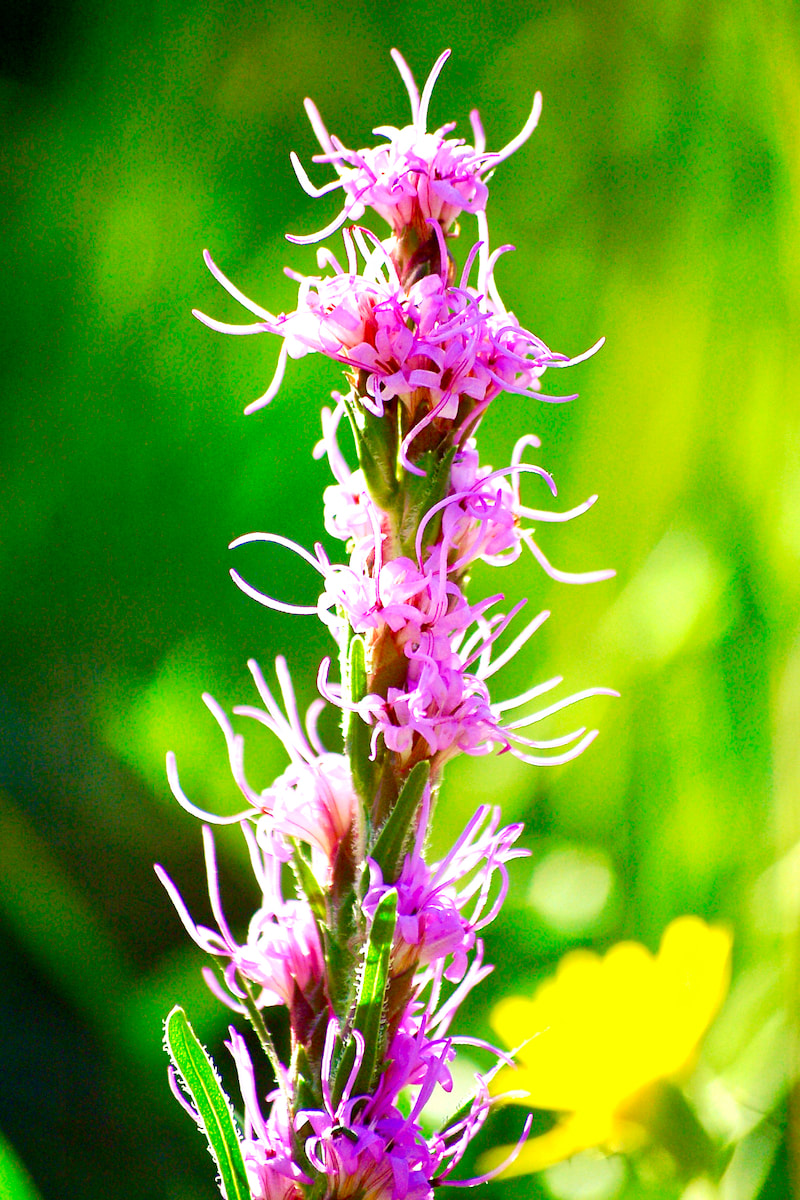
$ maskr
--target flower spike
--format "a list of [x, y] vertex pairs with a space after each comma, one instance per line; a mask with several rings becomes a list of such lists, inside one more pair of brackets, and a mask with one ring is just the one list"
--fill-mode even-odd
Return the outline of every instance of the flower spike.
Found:
[[[602, 686], [560, 695], [561, 675], [530, 680], [512, 697], [495, 696], [495, 676], [525, 649], [551, 612], [516, 621], [527, 600], [508, 605], [501, 590], [475, 597], [469, 578], [475, 563], [509, 568], [527, 547], [548, 578], [584, 584], [611, 578], [611, 570], [568, 573], [553, 566], [539, 545], [534, 524], [562, 524], [586, 513], [597, 498], [547, 507], [559, 493], [549, 467], [525, 460], [542, 443], [534, 433], [519, 437], [506, 467], [481, 463], [476, 439], [483, 416], [506, 392], [557, 404], [576, 398], [543, 393], [542, 376], [590, 358], [603, 342], [575, 356], [553, 350], [505, 308], [495, 275], [511, 244], [491, 248], [486, 211], [489, 177], [533, 133], [542, 109], [538, 91], [521, 132], [498, 151], [489, 151], [478, 111], [470, 112], [472, 145], [453, 135], [454, 123], [427, 130], [433, 91], [451, 51], [440, 53], [420, 90], [404, 57], [391, 50], [410, 102], [410, 124], [374, 126], [375, 144], [355, 151], [329, 132], [312, 100], [304, 106], [321, 151], [311, 161], [335, 176], [317, 184], [293, 151], [290, 160], [302, 190], [316, 200], [340, 191], [340, 209], [320, 232], [286, 237], [300, 248], [340, 231], [340, 248], [317, 247], [315, 274], [287, 266], [298, 294], [293, 310], [275, 314], [250, 299], [205, 255], [208, 270], [250, 317], [240, 326], [194, 312], [214, 332], [278, 337], [280, 348], [272, 379], [246, 413], [267, 406], [282, 386], [289, 360], [319, 354], [341, 365], [346, 383], [323, 411], [314, 458], [327, 458], [333, 479], [323, 494], [323, 525], [340, 550], [307, 549], [280, 534], [256, 532], [234, 538], [230, 549], [256, 542], [297, 553], [318, 583], [304, 605], [263, 594], [232, 568], [233, 583], [270, 610], [321, 620], [336, 646], [318, 667], [317, 696], [302, 719], [286, 660], [277, 656], [274, 687], [253, 659], [248, 663], [257, 695], [228, 712], [208, 694], [203, 699], [221, 731], [241, 805], [233, 816], [208, 814], [184, 794], [172, 754], [166, 772], [177, 802], [201, 821], [211, 924], [198, 923], [164, 868], [156, 870], [185, 930], [214, 965], [202, 973], [212, 993], [228, 1010], [250, 1022], [276, 1086], [267, 1093], [243, 1036], [232, 1026], [228, 1043], [244, 1104], [238, 1128], [209, 1063], [202, 1068], [215, 1104], [180, 1102], [195, 1122], [221, 1115], [210, 1139], [218, 1160], [241, 1164], [224, 1185], [256, 1200], [433, 1200], [435, 1188], [473, 1186], [525, 1163], [530, 1117], [513, 1145], [469, 1178], [454, 1178], [494, 1104], [522, 1099], [512, 1082], [513, 1056], [479, 1037], [453, 1032], [462, 1004], [493, 970], [484, 957], [483, 930], [497, 918], [511, 888], [523, 825], [503, 825], [499, 807], [482, 803], [441, 860], [432, 863], [425, 850], [446, 765], [458, 755], [507, 754], [534, 766], [561, 765], [581, 755], [598, 734], [586, 725], [542, 727], [570, 707], [617, 694]], [[254, 909], [246, 928], [226, 919], [211, 825], [240, 824], [253, 881]], [[438, 1128], [430, 1113], [453, 1090], [459, 1055], [465, 1047], [490, 1063], [474, 1073], [473, 1092], [449, 1122]], [[285, 765], [271, 782], [259, 781], [250, 739], [266, 731], [282, 749]], [[342, 741], [328, 750], [316, 724], [327, 703], [342, 711]], [[459, 224], [466, 212], [476, 217], [477, 236], [457, 264]], [[283, 1059], [270, 1034], [273, 1008], [284, 1009]], [[360, 221], [369, 209], [389, 226], [384, 238]], [[548, 495], [541, 509], [527, 489], [544, 485]]]

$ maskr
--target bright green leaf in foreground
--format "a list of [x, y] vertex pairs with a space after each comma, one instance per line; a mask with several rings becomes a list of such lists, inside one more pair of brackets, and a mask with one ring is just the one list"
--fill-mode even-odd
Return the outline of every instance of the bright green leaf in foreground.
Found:
[[251, 1200], [238, 1136], [229, 1102], [222, 1089], [211, 1059], [197, 1039], [183, 1010], [177, 1006], [169, 1014], [165, 1023], [165, 1045], [183, 1083], [191, 1098], [202, 1121], [212, 1152], [217, 1163], [224, 1188], [228, 1200]]

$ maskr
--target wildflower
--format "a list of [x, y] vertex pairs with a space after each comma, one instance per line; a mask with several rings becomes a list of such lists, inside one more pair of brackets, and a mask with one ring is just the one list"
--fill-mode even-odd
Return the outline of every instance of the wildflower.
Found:
[[259, 792], [249, 783], [244, 767], [244, 737], [235, 733], [225, 713], [213, 698], [206, 694], [203, 699], [225, 735], [233, 777], [249, 806], [232, 817], [219, 817], [199, 809], [185, 796], [179, 781], [174, 756], [168, 756], [168, 775], [174, 796], [187, 811], [214, 825], [236, 823], [247, 818], [258, 818], [259, 836], [277, 856], [285, 861], [291, 856], [290, 839], [298, 839], [310, 845], [316, 872], [322, 884], [328, 883], [339, 850], [353, 831], [357, 802], [346, 756], [326, 751], [319, 739], [315, 722], [324, 703], [318, 699], [309, 709], [304, 730], [299, 717], [290, 675], [285, 661], [280, 655], [275, 663], [286, 714], [273, 696], [257, 663], [252, 659], [248, 665], [265, 708], [248, 705], [236, 706], [234, 714], [254, 719], [279, 739], [289, 755], [290, 765], [269, 787]]
[[[610, 570], [570, 574], [552, 566], [534, 540], [534, 529], [522, 527], [525, 519], [547, 524], [567, 522], [588, 511], [597, 500], [596, 494], [572, 509], [561, 512], [531, 507], [521, 502], [521, 476], [531, 474], [542, 479], [554, 498], [558, 492], [553, 478], [544, 468], [522, 461], [526, 449], [542, 445], [537, 436], [528, 433], [516, 440], [508, 467], [497, 470], [480, 464], [475, 441], [470, 437], [454, 454], [447, 495], [421, 516], [414, 545], [419, 570], [427, 557], [429, 568], [461, 578], [477, 558], [495, 567], [511, 563], [520, 555], [523, 544], [527, 545], [547, 574], [560, 582], [583, 583], [600, 581], [614, 575]], [[349, 544], [352, 565], [367, 575], [391, 533], [384, 515], [370, 499], [362, 469], [351, 471], [338, 444], [337, 431], [345, 408], [339, 396], [335, 410], [322, 410], [323, 437], [314, 449], [315, 459], [326, 455], [336, 480], [323, 493], [325, 528], [330, 535]], [[426, 545], [438, 520], [442, 526], [434, 545]]]
[[[571, 951], [561, 962], [555, 978], [543, 983], [531, 999], [516, 996], [500, 1002], [493, 1011], [490, 1022], [503, 1043], [517, 1049], [518, 1067], [501, 1069], [492, 1085], [499, 1090], [513, 1086], [522, 1090], [518, 1103], [559, 1112], [562, 1120], [550, 1131], [526, 1143], [507, 1176], [536, 1171], [590, 1147], [622, 1148], [642, 1139], [642, 1122], [647, 1120], [647, 1091], [662, 1081], [681, 1079], [692, 1067], [700, 1042], [725, 998], [729, 981], [731, 936], [725, 928], [707, 925], [697, 917], [687, 916], [673, 921], [666, 929], [656, 956], [636, 942], [618, 943], [602, 957], [588, 950]], [[501, 1158], [504, 1151], [496, 1149], [483, 1157], [488, 1166]]]
[[[340, 686], [327, 682], [329, 659], [322, 662], [317, 682], [323, 697], [346, 709], [354, 707], [373, 728], [373, 753], [380, 734], [386, 747], [397, 754], [405, 769], [421, 758], [430, 758], [436, 771], [459, 752], [482, 756], [496, 748], [510, 752], [520, 760], [537, 765], [564, 763], [581, 754], [598, 733], [583, 726], [554, 738], [538, 740], [528, 738], [520, 732], [580, 700], [596, 695], [617, 696], [613, 689], [590, 688], [510, 721], [503, 714], [520, 707], [563, 682], [559, 675], [505, 701], [491, 701], [486, 680], [514, 655], [550, 614], [546, 610], [536, 616], [495, 660], [491, 661], [491, 647], [522, 605], [486, 620], [482, 612], [502, 596], [491, 597], [470, 607], [454, 584], [448, 584], [448, 595], [454, 604], [453, 610], [438, 613], [431, 602], [432, 586], [424, 590], [420, 607], [411, 606], [415, 617], [400, 629], [397, 642], [408, 665], [402, 686], [388, 685], [385, 697], [377, 692], [369, 693], [355, 706], [344, 696]], [[542, 756], [529, 751], [560, 749], [559, 754]], [[371, 608], [369, 618], [378, 623], [383, 613]], [[472, 624], [476, 629], [464, 640]], [[389, 610], [396, 617], [396, 607]]]
[[[472, 113], [473, 146], [451, 136], [453, 124], [428, 133], [427, 116], [433, 87], [449, 52], [439, 57], [420, 95], [404, 59], [392, 52], [411, 101], [412, 125], [376, 129], [386, 142], [354, 152], [329, 135], [312, 103], [305, 104], [335, 182], [316, 189], [293, 156], [300, 183], [315, 196], [341, 187], [344, 207], [326, 231], [294, 242], [312, 242], [372, 208], [392, 229], [386, 241], [356, 224], [343, 230], [344, 262], [320, 247], [316, 275], [286, 272], [299, 286], [294, 310], [276, 315], [250, 300], [205, 256], [213, 276], [257, 319], [240, 327], [195, 314], [215, 331], [275, 335], [282, 343], [273, 380], [249, 412], [269, 402], [280, 388], [287, 360], [316, 352], [342, 365], [349, 388], [323, 416], [323, 438], [314, 455], [327, 454], [335, 481], [325, 492], [325, 528], [346, 547], [347, 561], [334, 563], [319, 543], [312, 553], [279, 535], [257, 532], [234, 540], [283, 546], [299, 554], [320, 578], [316, 603], [295, 606], [259, 593], [232, 570], [236, 585], [268, 608], [319, 617], [337, 643], [342, 682], [328, 682], [329, 658], [319, 666], [317, 700], [302, 724], [285, 661], [276, 660], [282, 703], [273, 696], [255, 662], [250, 665], [261, 703], [234, 707], [234, 716], [257, 722], [281, 740], [290, 762], [270, 787], [255, 787], [245, 769], [243, 736], [211, 696], [204, 699], [224, 734], [233, 777], [246, 806], [230, 818], [204, 813], [185, 796], [171, 755], [167, 775], [182, 807], [211, 823], [241, 822], [261, 900], [244, 937], [235, 937], [223, 914], [211, 832], [203, 828], [209, 895], [216, 929], [196, 923], [165, 871], [158, 872], [190, 937], [220, 966], [222, 981], [206, 968], [205, 977], [221, 1000], [251, 1020], [278, 1084], [263, 1110], [248, 1049], [233, 1029], [230, 1042], [244, 1104], [243, 1140], [230, 1120], [207, 1130], [219, 1163], [232, 1150], [238, 1176], [245, 1172], [254, 1200], [430, 1200], [436, 1186], [478, 1183], [505, 1168], [508, 1157], [471, 1181], [451, 1178], [493, 1104], [494, 1080], [510, 1073], [510, 1056], [480, 1040], [448, 1033], [462, 1000], [490, 972], [479, 935], [505, 900], [520, 826], [501, 827], [499, 810], [482, 805], [442, 862], [427, 864], [424, 849], [443, 765], [458, 753], [510, 752], [530, 764], [565, 762], [581, 753], [597, 733], [584, 728], [534, 741], [528, 729], [585, 696], [616, 693], [594, 687], [530, 712], [532, 702], [562, 682], [557, 676], [504, 701], [490, 696], [489, 680], [519, 651], [550, 614], [541, 612], [498, 649], [524, 601], [502, 614], [500, 593], [472, 601], [465, 588], [475, 560], [498, 566], [518, 558], [525, 544], [550, 577], [575, 583], [608, 577], [609, 571], [572, 575], [550, 566], [528, 522], [566, 521], [590, 508], [594, 497], [568, 512], [541, 511], [522, 503], [521, 478], [533, 473], [556, 495], [552, 476], [522, 458], [536, 436], [521, 437], [506, 469], [482, 467], [473, 437], [488, 406], [504, 391], [557, 402], [540, 391], [543, 372], [581, 361], [553, 351], [504, 307], [493, 273], [508, 245], [491, 251], [485, 213], [488, 175], [534, 131], [541, 107], [538, 93], [522, 133], [499, 152], [487, 152], [479, 117]], [[422, 1116], [436, 1089], [452, 1090], [452, 1064], [460, 1041], [491, 1055], [494, 1066], [476, 1076], [473, 1096], [443, 1128], [431, 1133]], [[344, 753], [331, 752], [320, 743], [315, 720], [326, 699], [343, 710]], [[478, 236], [459, 275], [448, 247], [462, 212], [476, 215]], [[290, 1038], [288, 1066], [281, 1061], [262, 1011], [272, 1005], [286, 1006]], [[347, 413], [359, 464], [351, 471], [337, 443], [337, 426]], [[188, 1043], [168, 1042], [177, 1065]]]
[[312, 1004], [316, 1002], [324, 967], [316, 924], [308, 904], [301, 900], [284, 900], [281, 892], [279, 859], [258, 847], [244, 825], [256, 878], [261, 886], [262, 902], [251, 919], [246, 940], [240, 946], [232, 933], [223, 913], [213, 839], [208, 827], [202, 828], [209, 896], [218, 931], [199, 925], [192, 918], [177, 888], [162, 867], [156, 866], [156, 873], [170, 896], [184, 926], [197, 945], [207, 953], [227, 962], [223, 972], [224, 990], [213, 973], [204, 972], [205, 980], [218, 997], [230, 1007], [240, 1012], [245, 995], [239, 976], [258, 988], [255, 1002], [258, 1007], [283, 1004], [289, 1008], [294, 1029], [306, 1029]]
[[528, 140], [538, 123], [543, 99], [537, 91], [530, 114], [521, 132], [500, 151], [486, 152], [484, 132], [476, 109], [470, 114], [475, 146], [466, 145], [463, 140], [446, 137], [456, 126], [450, 123], [432, 133], [426, 132], [429, 102], [437, 79], [451, 51], [444, 51], [433, 66], [421, 96], [407, 64], [395, 48], [390, 52], [405, 84], [411, 104], [412, 124], [399, 129], [389, 126], [378, 127], [373, 132], [386, 138], [386, 143], [353, 152], [329, 134], [314, 103], [307, 99], [304, 106], [323, 153], [314, 157], [314, 162], [331, 164], [339, 177], [320, 188], [313, 186], [295, 153], [290, 157], [301, 186], [310, 195], [317, 198], [341, 187], [346, 200], [338, 216], [318, 233], [306, 237], [290, 236], [290, 240], [299, 244], [314, 242], [328, 236], [348, 220], [358, 220], [369, 207], [385, 219], [396, 235], [403, 236], [409, 229], [426, 236], [428, 220], [434, 219], [447, 231], [462, 212], [476, 213], [485, 209], [488, 193], [484, 177]]
[[[486, 805], [479, 808], [442, 863], [425, 864], [419, 842], [406, 858], [395, 886], [398, 893], [398, 920], [392, 960], [392, 972], [397, 975], [438, 959], [451, 958], [443, 976], [453, 983], [464, 978], [468, 964], [467, 954], [475, 945], [477, 932], [493, 921], [504, 901], [508, 888], [507, 862], [528, 853], [513, 846], [522, 831], [521, 823], [498, 829], [500, 810]], [[372, 862], [370, 872], [370, 887], [363, 902], [364, 912], [371, 914], [385, 890], [379, 868]], [[495, 870], [499, 873], [501, 882], [498, 893], [490, 905], [489, 900]], [[471, 909], [468, 914], [463, 911], [471, 901]]]
[[[561, 368], [576, 364], [600, 349], [602, 339], [583, 354], [573, 357], [553, 351], [503, 307], [493, 283], [494, 254], [482, 272], [480, 292], [468, 287], [465, 276], [484, 243], [474, 246], [458, 287], [437, 273], [401, 283], [387, 250], [381, 245], [369, 252], [363, 230], [345, 231], [347, 270], [330, 254], [319, 257], [335, 271], [333, 275], [307, 277], [287, 271], [300, 284], [295, 311], [274, 315], [249, 299], [220, 271], [207, 251], [204, 259], [218, 283], [260, 320], [246, 325], [226, 324], [195, 310], [193, 315], [215, 331], [236, 335], [275, 334], [284, 340], [274, 377], [265, 393], [246, 408], [248, 414], [268, 403], [278, 392], [287, 361], [316, 352], [344, 365], [363, 408], [380, 418], [388, 404], [399, 399], [409, 414], [404, 460], [408, 462], [408, 446], [432, 421], [449, 422], [461, 429], [469, 417], [472, 428], [493, 399], [507, 391], [558, 402], [575, 398], [542, 396], [540, 380], [547, 367]], [[366, 258], [365, 274], [356, 271], [355, 237]]]
[[[434, 1180], [443, 1184], [460, 1161], [470, 1140], [482, 1125], [492, 1104], [487, 1086], [492, 1072], [476, 1076], [476, 1095], [466, 1114], [426, 1138], [420, 1133], [418, 1118], [437, 1086], [450, 1093], [453, 1085], [450, 1069], [458, 1039], [430, 1035], [425, 1016], [409, 1010], [388, 1047], [380, 1082], [371, 1097], [352, 1090], [364, 1052], [363, 1039], [359, 1039], [355, 1063], [338, 1100], [333, 1093], [333, 1053], [338, 1032], [335, 1021], [328, 1026], [321, 1076], [323, 1102], [320, 1108], [305, 1108], [290, 1115], [281, 1089], [271, 1094], [269, 1117], [264, 1117], [258, 1097], [253, 1065], [243, 1038], [231, 1027], [228, 1045], [236, 1065], [245, 1111], [244, 1159], [254, 1200], [294, 1200], [303, 1194], [301, 1187], [321, 1177], [326, 1182], [325, 1196], [340, 1198], [360, 1196], [374, 1200], [430, 1200]], [[304, 1131], [306, 1164], [301, 1170], [293, 1153], [293, 1132]], [[476, 1039], [475, 1043], [493, 1052], [502, 1062], [508, 1057]], [[403, 1092], [410, 1109], [398, 1106]]]
[[273, 1101], [268, 1118], [264, 1118], [259, 1101], [254, 1068], [245, 1041], [235, 1028], [229, 1027], [230, 1040], [226, 1045], [235, 1063], [244, 1105], [244, 1137], [242, 1148], [251, 1194], [254, 1200], [301, 1200], [303, 1193], [298, 1185], [311, 1182], [294, 1161], [289, 1113], [282, 1088], [271, 1095]]

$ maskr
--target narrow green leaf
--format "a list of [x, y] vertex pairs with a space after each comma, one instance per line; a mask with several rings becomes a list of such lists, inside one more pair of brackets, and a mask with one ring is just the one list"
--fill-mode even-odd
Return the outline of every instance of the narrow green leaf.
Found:
[[430, 763], [426, 760], [415, 765], [410, 772], [390, 813], [380, 830], [369, 855], [379, 867], [386, 883], [394, 885], [401, 870], [404, 853], [413, 834], [415, 818], [426, 787], [430, 778]]
[[[397, 892], [393, 888], [383, 896], [377, 905], [367, 941], [351, 1030], [360, 1032], [364, 1040], [364, 1054], [353, 1088], [356, 1093], [369, 1091], [378, 1077], [383, 1061], [385, 1031], [382, 1026], [386, 992], [389, 980], [390, 959], [397, 914]], [[352, 1035], [346, 1045], [336, 1072], [333, 1091], [336, 1101], [340, 1098], [356, 1060], [356, 1045]]]
[[[345, 745], [355, 788], [367, 812], [371, 806], [374, 788], [373, 765], [370, 759], [370, 728], [357, 712], [347, 712], [345, 728]], [[360, 635], [354, 635], [350, 642], [348, 662], [348, 673], [349, 699], [355, 705], [366, 695], [367, 687], [364, 640]]]
[[295, 877], [297, 885], [308, 903], [318, 923], [324, 925], [328, 919], [327, 908], [324, 894], [314, 874], [310, 863], [305, 855], [303, 846], [297, 839], [291, 839], [294, 851], [291, 862], [291, 867]]
[[362, 1033], [367, 1041], [378, 1042], [381, 1013], [387, 984], [391, 951], [397, 915], [397, 891], [392, 889], [381, 897], [376, 908], [369, 934], [363, 971], [361, 976], [353, 1026]]
[[211, 1059], [196, 1037], [183, 1009], [176, 1005], [165, 1020], [165, 1046], [201, 1118], [228, 1200], [251, 1200], [239, 1139], [228, 1099], [223, 1091]]
[[395, 463], [397, 455], [397, 441], [392, 422], [377, 416], [364, 407], [353, 392], [343, 396], [345, 407], [353, 432], [358, 459], [370, 496], [383, 511], [391, 511], [397, 502], [399, 493], [398, 481], [395, 476]]

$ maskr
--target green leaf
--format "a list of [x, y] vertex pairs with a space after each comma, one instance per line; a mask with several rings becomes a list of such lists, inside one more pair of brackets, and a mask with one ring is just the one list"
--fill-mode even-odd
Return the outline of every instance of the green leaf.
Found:
[[240, 1144], [230, 1104], [221, 1086], [212, 1061], [196, 1037], [183, 1009], [176, 1005], [165, 1020], [165, 1045], [182, 1081], [194, 1104], [202, 1121], [212, 1153], [217, 1163], [227, 1200], [251, 1200]]
[[397, 453], [397, 439], [392, 421], [375, 415], [363, 406], [354, 392], [343, 396], [345, 406], [354, 436], [359, 463], [371, 498], [383, 511], [391, 511], [397, 502], [399, 491], [395, 471], [395, 464]]
[[403, 857], [408, 843], [413, 834], [414, 822], [423, 795], [430, 778], [430, 762], [426, 760], [415, 765], [410, 772], [390, 813], [383, 825], [369, 854], [381, 870], [384, 882], [394, 884], [401, 870]]
[[353, 1028], [361, 1032], [368, 1043], [378, 1044], [383, 1003], [388, 980], [389, 964], [397, 914], [397, 891], [393, 888], [382, 896], [376, 908], [368, 938], [365, 960], [360, 982]]
[[[372, 803], [374, 788], [374, 768], [370, 758], [370, 727], [357, 712], [349, 711], [347, 715], [345, 726], [345, 745], [355, 789], [368, 813]], [[367, 687], [364, 640], [360, 635], [354, 635], [350, 643], [348, 661], [348, 675], [349, 699], [355, 705], [366, 695]]]
[[[389, 978], [390, 959], [397, 914], [397, 891], [391, 888], [378, 902], [367, 941], [351, 1031], [358, 1031], [364, 1038], [363, 1058], [353, 1088], [354, 1093], [369, 1092], [383, 1067], [385, 1032], [383, 1026], [384, 1004]], [[333, 1089], [334, 1099], [338, 1102], [353, 1068], [356, 1058], [356, 1043], [352, 1035], [347, 1042], [336, 1072]]]

